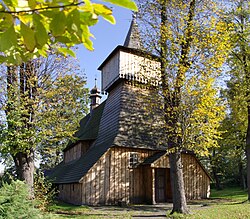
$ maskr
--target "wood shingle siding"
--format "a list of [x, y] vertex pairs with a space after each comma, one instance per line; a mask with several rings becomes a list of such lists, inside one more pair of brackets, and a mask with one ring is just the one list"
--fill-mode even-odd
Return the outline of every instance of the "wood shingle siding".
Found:
[[[119, 100], [120, 104], [120, 108], [118, 122], [119, 120], [119, 126], [117, 134], [114, 140], [114, 145], [124, 147], [142, 148], [157, 149], [165, 149], [165, 146], [159, 144], [159, 140], [163, 137], [161, 124], [162, 118], [156, 112], [158, 105], [153, 103], [153, 91], [144, 88], [144, 89], [134, 86], [128, 83], [123, 82], [120, 91], [120, 98]], [[152, 107], [149, 107], [147, 103], [151, 101], [152, 99]]]
[[106, 141], [109, 147], [112, 145], [114, 139], [117, 134], [118, 130], [118, 124], [120, 108], [121, 108], [120, 103], [121, 91], [122, 87], [123, 86], [119, 85], [109, 94], [109, 98], [106, 100], [106, 104], [103, 111], [102, 117], [100, 123], [99, 132], [98, 136], [96, 140], [96, 144], [101, 144], [103, 145]]

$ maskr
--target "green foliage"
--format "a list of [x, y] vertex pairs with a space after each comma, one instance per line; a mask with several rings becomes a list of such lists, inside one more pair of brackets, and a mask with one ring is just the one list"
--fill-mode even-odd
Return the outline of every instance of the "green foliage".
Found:
[[40, 104], [39, 113], [37, 114], [38, 118], [38, 124], [41, 131], [41, 141], [39, 144], [38, 150], [42, 156], [41, 165], [42, 168], [51, 168], [61, 162], [61, 155], [62, 151], [70, 139], [75, 140], [73, 135], [78, 128], [80, 119], [88, 112], [88, 98], [89, 92], [85, 87], [86, 81], [84, 76], [74, 75], [62, 75], [58, 77], [56, 81], [47, 80], [46, 85], [50, 87], [50, 89], [41, 91], [40, 93], [42, 97]]
[[[0, 52], [3, 53], [0, 57], [0, 63], [5, 62], [11, 64], [21, 64], [21, 62], [26, 62], [39, 56], [47, 56], [48, 51], [51, 51], [51, 47], [61, 54], [74, 56], [74, 52], [70, 48], [75, 45], [82, 44], [89, 50], [93, 50], [93, 44], [90, 38], [94, 36], [90, 33], [89, 26], [95, 25], [98, 21], [99, 17], [101, 17], [114, 25], [115, 20], [112, 14], [112, 10], [103, 4], [94, 3], [90, 0], [77, 1], [67, 0], [60, 1], [32, 0], [27, 1], [5, 0], [0, 2]], [[133, 10], [137, 10], [135, 3], [131, 0], [106, 0], [103, 2], [107, 2]], [[58, 43], [62, 44], [62, 48], [57, 46]]]
[[53, 187], [52, 183], [45, 178], [43, 173], [41, 172], [37, 172], [35, 175], [34, 180], [34, 184], [33, 186], [34, 190], [34, 194], [36, 202], [36, 207], [43, 211], [48, 210], [48, 207], [53, 203], [53, 199], [54, 199], [57, 192], [55, 188]]
[[193, 76], [191, 80], [188, 80], [184, 87], [182, 95], [183, 99], [181, 115], [181, 119], [183, 136], [183, 147], [189, 149], [193, 151], [201, 156], [208, 156], [213, 148], [219, 147], [218, 142], [221, 138], [223, 131], [219, 129], [221, 123], [225, 116], [225, 108], [224, 104], [222, 100], [218, 95], [219, 90], [215, 85], [215, 81], [216, 79], [208, 75], [202, 75], [197, 78], [197, 76]]
[[184, 148], [195, 151], [196, 154], [208, 156], [209, 152], [212, 147], [218, 147], [218, 141], [221, 137], [222, 133], [219, 129], [220, 123], [223, 119], [225, 115], [225, 109], [224, 104], [219, 97], [219, 89], [216, 85], [219, 77], [223, 69], [223, 65], [230, 49], [228, 28], [227, 24], [220, 19], [220, 11], [215, 2], [205, 1], [189, 1], [185, 2], [177, 1], [149, 1], [139, 1], [139, 8], [142, 12], [139, 16], [143, 36], [144, 43], [149, 50], [160, 57], [161, 67], [161, 86], [159, 86], [160, 93], [164, 104], [165, 128], [167, 135], [167, 141], [172, 141], [171, 145], [178, 150]]
[[13, 181], [9, 184], [5, 183], [0, 189], [0, 218], [3, 219], [14, 219], [18, 218], [29, 219], [34, 219], [43, 218], [41, 212], [37, 209], [35, 208], [35, 204], [34, 202], [29, 196], [28, 188], [26, 184], [20, 181]]
[[220, 125], [219, 129], [222, 133], [221, 138], [218, 140], [219, 148], [213, 149], [213, 153], [210, 157], [210, 163], [212, 169], [213, 167], [215, 172], [211, 175], [217, 174], [219, 181], [220, 185], [236, 185], [240, 186], [245, 187], [246, 172], [245, 167], [246, 167], [244, 145], [245, 145], [246, 127], [246, 108], [242, 105], [245, 105], [244, 101], [240, 100], [238, 95], [241, 90], [241, 86], [232, 78], [227, 84], [227, 89], [222, 90], [222, 97], [226, 100], [227, 104], [227, 111], [226, 116]]
[[236, 1], [232, 6], [226, 17], [228, 22], [232, 27], [230, 30], [230, 40], [233, 47], [228, 57], [227, 62], [229, 68], [228, 72], [231, 80], [227, 82], [227, 89], [225, 92], [225, 96], [228, 100], [230, 111], [230, 117], [232, 118], [233, 126], [241, 132], [246, 132], [247, 126], [247, 102], [249, 105], [249, 101], [250, 91], [249, 93], [250, 85], [249, 73], [250, 71], [250, 61], [249, 57], [250, 53], [250, 48], [249, 44], [250, 40], [249, 30], [250, 14], [249, 16], [250, 7], [249, 2], [241, 1]]
[[[1, 72], [3, 80], [1, 82], [1, 103], [0, 108], [2, 114], [0, 136], [0, 149], [1, 153], [7, 156], [15, 156], [18, 152], [29, 153], [34, 150], [40, 155], [45, 168], [52, 167], [60, 162], [61, 152], [67, 142], [73, 135], [78, 128], [80, 118], [88, 112], [88, 89], [85, 88], [86, 80], [84, 74], [80, 71], [76, 61], [69, 57], [63, 57], [53, 54], [46, 58], [40, 58], [24, 64], [18, 67], [5, 69], [3, 67]], [[17, 79], [20, 78], [20, 84]]]
[[13, 165], [10, 167], [5, 167], [4, 172], [0, 177], [0, 186], [1, 188], [4, 184], [5, 183], [9, 184], [14, 180], [16, 180], [16, 174], [15, 167]]
[[249, 23], [250, 19], [249, 12], [249, 2], [243, 1], [229, 1], [231, 4], [226, 13], [224, 20], [226, 20], [228, 24], [228, 30], [230, 34], [230, 43], [232, 46], [227, 61], [227, 72], [230, 78], [226, 83], [227, 87], [222, 92], [224, 98], [227, 102], [227, 115], [220, 128], [224, 133], [221, 140], [219, 142], [221, 149], [217, 150], [215, 156], [212, 161], [214, 166], [218, 168], [219, 173], [223, 176], [222, 180], [225, 182], [236, 182], [239, 186], [239, 181], [243, 187], [244, 185], [246, 170], [246, 158], [244, 149], [246, 144], [247, 128], [248, 123], [247, 118], [247, 104], [249, 93], [250, 84], [249, 77], [249, 69], [250, 65], [249, 54], [250, 50], [249, 43], [250, 39], [249, 36]]

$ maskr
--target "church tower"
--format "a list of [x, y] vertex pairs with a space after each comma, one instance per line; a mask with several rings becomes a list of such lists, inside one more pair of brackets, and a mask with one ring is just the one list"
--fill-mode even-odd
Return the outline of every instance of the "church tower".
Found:
[[121, 81], [121, 79], [132, 82], [141, 83], [148, 83], [150, 80], [155, 86], [159, 82], [160, 68], [160, 62], [158, 61], [158, 57], [151, 54], [147, 52], [143, 49], [142, 41], [139, 34], [139, 31], [135, 16], [133, 16], [132, 22], [123, 46], [117, 46], [98, 68], [101, 72], [102, 84], [102, 91], [109, 92], [112, 90], [115, 85]]
[[155, 127], [151, 125], [158, 120], [151, 113], [145, 113], [145, 108], [148, 108], [147, 104], [152, 97], [150, 89], [144, 89], [145, 87], [158, 85], [160, 70], [160, 63], [157, 58], [157, 57], [149, 53], [144, 50], [138, 27], [135, 16], [134, 15], [123, 46], [117, 46], [98, 68], [101, 72], [102, 84], [101, 89], [108, 94], [99, 130], [99, 134], [96, 144], [106, 141], [111, 142], [113, 146], [122, 146], [142, 148], [154, 148], [158, 147], [158, 139], [159, 137]]

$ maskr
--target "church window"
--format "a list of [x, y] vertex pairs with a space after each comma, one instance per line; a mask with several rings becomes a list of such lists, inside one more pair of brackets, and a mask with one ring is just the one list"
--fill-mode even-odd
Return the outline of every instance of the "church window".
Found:
[[129, 162], [129, 167], [133, 167], [137, 165], [139, 162], [139, 158], [138, 153], [134, 152], [132, 152], [130, 153]]

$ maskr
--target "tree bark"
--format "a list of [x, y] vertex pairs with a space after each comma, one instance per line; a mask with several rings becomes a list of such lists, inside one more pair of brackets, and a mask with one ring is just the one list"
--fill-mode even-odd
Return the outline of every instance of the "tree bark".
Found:
[[[35, 101], [37, 90], [37, 84], [35, 79], [36, 73], [32, 62], [27, 63], [23, 63], [21, 66], [17, 67], [16, 66], [12, 67], [8, 66], [7, 69], [7, 83], [8, 101], [8, 106], [6, 112], [8, 127], [10, 131], [19, 129], [21, 133], [23, 128], [28, 130], [32, 128], [34, 109], [31, 101]], [[34, 150], [32, 147], [34, 144], [32, 140], [26, 139], [27, 142], [29, 142], [29, 147], [20, 149], [18, 144], [16, 141], [16, 145], [13, 145], [13, 152], [11, 152], [15, 165], [18, 179], [26, 182], [30, 189], [32, 195], [33, 180], [34, 168]], [[17, 126], [11, 123], [11, 112], [17, 110], [16, 108], [11, 105], [11, 101], [18, 101], [26, 107], [27, 112], [22, 112], [21, 118], [23, 119], [23, 123], [22, 127]]]
[[166, 59], [167, 55], [167, 38], [166, 34], [167, 22], [167, 0], [162, 0], [161, 5], [160, 43], [161, 71], [162, 92], [164, 99], [164, 114], [167, 132], [168, 144], [168, 148], [170, 152], [169, 158], [170, 162], [170, 170], [172, 187], [173, 201], [173, 208], [171, 213], [177, 212], [185, 214], [189, 212], [187, 206], [184, 187], [183, 173], [182, 168], [181, 153], [182, 143], [180, 129], [178, 120], [181, 104], [181, 89], [184, 83], [184, 79], [186, 71], [190, 66], [188, 55], [191, 48], [192, 38], [193, 23], [195, 8], [196, 1], [194, 0], [190, 2], [187, 21], [187, 26], [184, 31], [184, 39], [181, 43], [181, 54], [179, 62], [180, 66], [176, 78], [176, 80], [173, 91], [171, 91], [166, 71], [168, 63]]
[[184, 214], [188, 213], [188, 209], [187, 207], [185, 194], [183, 176], [183, 168], [181, 158], [181, 152], [177, 151], [179, 152], [170, 153], [169, 155], [170, 167], [170, 173], [172, 189], [173, 199], [173, 208], [171, 214], [175, 212], [180, 213], [184, 213]]
[[248, 102], [248, 121], [247, 126], [246, 143], [246, 148], [245, 152], [246, 150], [247, 166], [247, 182], [248, 198], [249, 202], [250, 200], [250, 99]]
[[[240, 42], [239, 42], [241, 53], [241, 58], [240, 60], [242, 64], [244, 77], [245, 77], [246, 87], [245, 99], [247, 104], [247, 126], [246, 141], [246, 145], [245, 150], [247, 161], [247, 178], [248, 198], [249, 202], [250, 200], [250, 81], [249, 60], [249, 45], [246, 43], [241, 43], [243, 42], [247, 42], [244, 38], [244, 33], [248, 32], [247, 31], [247, 22], [245, 17], [243, 13], [239, 15], [240, 23], [240, 29], [239, 33], [242, 38]], [[244, 1], [239, 2], [239, 8], [242, 13], [244, 12]]]
[[17, 154], [13, 155], [12, 156], [14, 160], [17, 173], [17, 178], [22, 181], [25, 181], [32, 191], [34, 179], [33, 177], [34, 171], [34, 152], [32, 151], [29, 153], [18, 152]]
[[222, 188], [219, 177], [218, 176], [217, 171], [214, 165], [213, 164], [212, 169], [213, 179], [215, 180], [215, 184], [216, 190], [222, 190]]
[[240, 156], [238, 165], [239, 171], [239, 176], [240, 186], [243, 187], [241, 188], [245, 190], [246, 188], [246, 183], [243, 169], [243, 165], [241, 157]]

